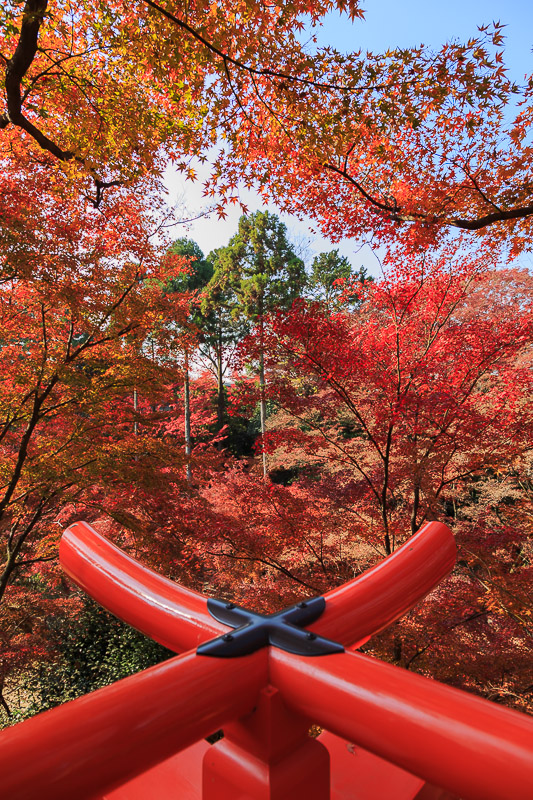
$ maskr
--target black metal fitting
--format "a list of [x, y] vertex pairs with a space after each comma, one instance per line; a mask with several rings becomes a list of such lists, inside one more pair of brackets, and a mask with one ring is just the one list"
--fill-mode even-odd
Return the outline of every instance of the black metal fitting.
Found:
[[258, 614], [230, 603], [210, 598], [207, 602], [209, 613], [218, 621], [235, 629], [232, 634], [224, 634], [199, 646], [196, 651], [200, 655], [229, 658], [250, 654], [263, 647], [270, 645], [294, 654], [305, 656], [316, 656], [344, 652], [344, 646], [319, 636], [313, 632], [304, 630], [303, 626], [314, 622], [323, 612], [327, 604], [323, 597], [316, 597], [271, 615]]

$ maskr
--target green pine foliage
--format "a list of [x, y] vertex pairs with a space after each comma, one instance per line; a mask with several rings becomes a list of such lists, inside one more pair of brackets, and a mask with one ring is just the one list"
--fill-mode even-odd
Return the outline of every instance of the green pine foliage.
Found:
[[13, 724], [136, 673], [172, 657], [173, 653], [114, 617], [89, 598], [85, 598], [83, 612], [76, 620], [56, 618], [49, 620], [50, 636], [55, 642], [59, 657], [51, 663], [41, 663], [26, 672], [18, 682], [19, 705], [13, 712], [8, 724]]

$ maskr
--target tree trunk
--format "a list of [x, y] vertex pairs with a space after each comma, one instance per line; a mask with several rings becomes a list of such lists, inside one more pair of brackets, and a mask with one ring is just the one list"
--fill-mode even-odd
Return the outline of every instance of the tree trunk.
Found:
[[192, 480], [192, 474], [190, 461], [191, 453], [191, 422], [190, 399], [189, 368], [189, 362], [188, 353], [186, 350], [185, 357], [185, 373], [184, 396], [185, 435], [186, 474], [188, 483], [190, 484]]
[[6, 557], [0, 577], [0, 603], [1, 603], [13, 573], [18, 564], [18, 558], [21, 550], [27, 539], [42, 516], [46, 502], [43, 497], [39, 503], [37, 508], [26, 524], [25, 528], [18, 534], [18, 538], [14, 539], [16, 531], [13, 528], [8, 537], [6, 552]]
[[418, 477], [414, 487], [413, 496], [413, 505], [411, 517], [411, 533], [414, 535], [417, 531], [418, 528], [417, 523], [417, 516], [419, 507], [420, 499], [420, 487]]
[[[223, 350], [222, 345], [222, 332], [219, 333], [217, 348], [217, 412], [217, 434], [223, 428], [224, 424], [225, 401], [223, 379], [223, 371], [222, 354]], [[220, 451], [223, 447], [223, 442], [219, 441], [216, 445]]]
[[1, 574], [0, 575], [0, 603], [1, 603], [9, 583], [11, 576], [15, 569], [16, 565], [16, 557], [18, 554], [18, 548], [16, 552], [10, 552]]
[[20, 534], [18, 539], [12, 545], [8, 542], [7, 553], [7, 558], [0, 576], [0, 603], [2, 602], [11, 578], [18, 564], [18, 556], [27, 537], [31, 531], [34, 525], [33, 520], [24, 532]]
[[388, 512], [388, 494], [389, 480], [390, 454], [392, 442], [392, 434], [393, 428], [389, 426], [385, 451], [383, 462], [384, 475], [382, 492], [381, 497], [381, 505], [383, 525], [385, 534], [384, 539], [385, 551], [387, 556], [394, 552], [395, 547], [394, 534], [391, 540]]
[[[260, 414], [261, 436], [264, 437], [266, 430], [266, 409], [265, 386], [264, 355], [264, 330], [263, 321], [261, 318], [260, 327], [260, 350], [259, 371], [260, 393]], [[266, 454], [263, 449], [262, 455], [263, 477], [266, 481], [267, 475], [267, 463]]]
[[10, 708], [3, 694], [3, 692], [4, 686], [0, 687], [0, 705], [3, 707], [6, 714], [8, 718], [12, 718], [12, 713]]

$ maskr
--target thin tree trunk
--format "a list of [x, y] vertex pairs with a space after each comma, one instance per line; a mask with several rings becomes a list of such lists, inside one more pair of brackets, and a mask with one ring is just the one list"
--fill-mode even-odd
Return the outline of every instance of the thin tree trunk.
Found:
[[15, 551], [8, 552], [8, 557], [1, 574], [0, 575], [0, 604], [2, 601], [10, 580], [11, 576], [14, 571], [17, 564], [17, 557], [20, 547]]
[[414, 535], [417, 531], [417, 516], [419, 507], [420, 499], [420, 486], [417, 479], [414, 487], [413, 498], [413, 505], [411, 517], [411, 533]]
[[389, 426], [385, 451], [383, 461], [384, 477], [381, 497], [382, 517], [385, 534], [384, 541], [386, 555], [390, 555], [394, 549], [394, 540], [391, 540], [387, 505], [388, 497], [389, 476], [390, 458], [390, 453], [392, 441], [392, 427]]
[[[264, 355], [264, 350], [263, 321], [261, 318], [260, 327], [260, 351], [259, 370], [260, 392], [260, 414], [261, 436], [264, 437], [266, 430], [266, 409], [265, 386]], [[263, 477], [266, 481], [267, 475], [267, 463], [266, 454], [263, 449], [262, 455]]]
[[0, 690], [0, 705], [3, 707], [8, 718], [11, 718], [12, 714], [11, 710], [3, 694], [3, 688], [5, 687], [1, 687]]
[[[222, 346], [222, 333], [219, 332], [217, 351], [217, 429], [217, 433], [220, 432], [224, 425], [225, 402], [223, 380]], [[223, 447], [223, 442], [219, 441], [216, 445], [220, 451]]]
[[191, 422], [190, 399], [189, 368], [189, 362], [188, 353], [186, 350], [185, 357], [185, 373], [184, 396], [185, 431], [185, 446], [187, 482], [190, 484], [192, 480], [192, 473], [190, 461], [191, 455]]
[[13, 573], [18, 564], [18, 557], [25, 542], [35, 526], [42, 517], [45, 501], [42, 499], [37, 508], [28, 522], [24, 530], [19, 534], [17, 539], [15, 540], [16, 529], [12, 529], [7, 541], [7, 557], [0, 575], [0, 603], [1, 603]]

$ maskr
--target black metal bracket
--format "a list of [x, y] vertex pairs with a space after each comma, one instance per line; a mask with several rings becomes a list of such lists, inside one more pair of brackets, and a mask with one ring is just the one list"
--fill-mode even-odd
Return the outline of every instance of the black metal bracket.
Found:
[[327, 604], [323, 597], [316, 597], [271, 615], [259, 614], [226, 602], [210, 598], [207, 602], [209, 613], [218, 621], [235, 629], [233, 633], [228, 633], [204, 643], [197, 648], [197, 654], [225, 658], [237, 657], [252, 653], [263, 647], [271, 645], [291, 653], [304, 656], [316, 656], [344, 652], [344, 646], [304, 629], [303, 626], [314, 622], [323, 612]]

